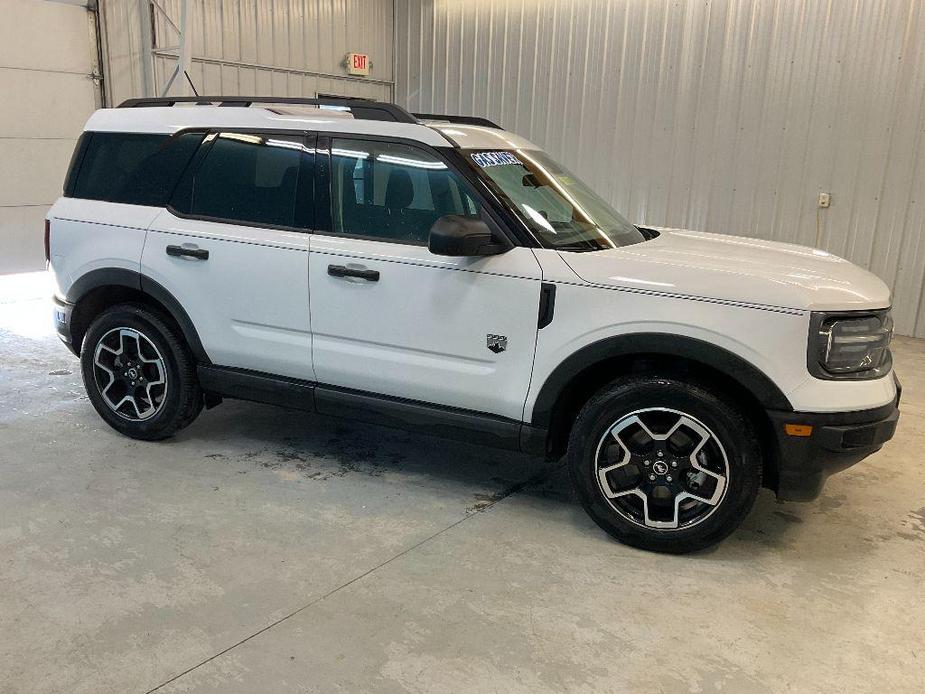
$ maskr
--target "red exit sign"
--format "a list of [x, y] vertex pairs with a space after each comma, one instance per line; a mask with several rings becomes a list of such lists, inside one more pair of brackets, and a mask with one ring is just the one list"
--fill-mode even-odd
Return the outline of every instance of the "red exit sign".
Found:
[[370, 72], [370, 67], [371, 63], [367, 54], [357, 53], [348, 53], [346, 57], [346, 65], [348, 74], [357, 75], [368, 76]]

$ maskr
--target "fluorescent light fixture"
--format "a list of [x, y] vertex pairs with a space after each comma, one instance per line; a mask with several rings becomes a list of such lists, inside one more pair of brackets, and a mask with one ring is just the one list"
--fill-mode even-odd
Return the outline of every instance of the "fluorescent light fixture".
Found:
[[555, 235], [557, 231], [552, 227], [546, 218], [532, 207], [526, 204], [521, 204], [526, 213], [533, 221], [542, 226]]
[[418, 168], [437, 170], [442, 170], [447, 168], [443, 162], [437, 161], [425, 161], [385, 154], [381, 154], [376, 156], [376, 161]]
[[364, 160], [369, 158], [369, 152], [337, 148], [332, 148], [331, 151], [332, 155]]
[[291, 149], [308, 153], [314, 153], [314, 150], [306, 147], [300, 143], [285, 140], [281, 140], [268, 138], [265, 143], [269, 146]]
[[253, 144], [262, 144], [264, 140], [260, 136], [244, 133], [222, 132], [219, 136], [220, 138], [238, 141]]

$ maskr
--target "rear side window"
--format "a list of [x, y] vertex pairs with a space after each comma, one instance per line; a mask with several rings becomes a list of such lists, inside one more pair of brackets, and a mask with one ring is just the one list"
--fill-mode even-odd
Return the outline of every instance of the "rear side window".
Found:
[[83, 151], [78, 161], [71, 163], [77, 170], [69, 174], [67, 187], [73, 197], [113, 202], [153, 206], [163, 206], [203, 138], [203, 133], [184, 133], [173, 137], [163, 134], [109, 133], [94, 132], [83, 135], [89, 140], [78, 145]]
[[188, 202], [181, 211], [199, 217], [260, 225], [291, 227], [296, 226], [296, 193], [305, 149], [300, 136], [268, 135], [248, 133], [220, 133], [216, 137], [202, 163], [192, 176]]

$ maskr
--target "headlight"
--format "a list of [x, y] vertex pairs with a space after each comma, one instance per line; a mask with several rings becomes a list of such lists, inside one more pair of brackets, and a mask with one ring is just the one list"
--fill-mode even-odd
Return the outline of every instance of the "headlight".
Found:
[[829, 313], [812, 313], [808, 355], [808, 365], [810, 373], [818, 378], [829, 379], [872, 379], [881, 377], [891, 369], [892, 359], [889, 347], [893, 330], [893, 323], [889, 309], [872, 312]]

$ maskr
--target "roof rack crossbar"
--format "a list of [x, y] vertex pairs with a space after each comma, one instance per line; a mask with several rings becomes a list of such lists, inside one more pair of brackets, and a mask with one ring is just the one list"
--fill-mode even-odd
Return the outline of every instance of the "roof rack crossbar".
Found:
[[278, 104], [328, 106], [348, 110], [358, 119], [408, 123], [418, 123], [417, 119], [406, 110], [394, 104], [357, 98], [322, 98], [243, 96], [193, 96], [191, 97], [146, 97], [129, 99], [121, 103], [118, 108], [160, 107], [168, 107], [184, 103], [199, 105], [214, 105], [232, 107], [248, 107], [254, 104]]
[[414, 113], [413, 116], [420, 120], [433, 120], [446, 121], [453, 123], [472, 125], [496, 128], [500, 128], [501, 126], [488, 119], [483, 117], [440, 114], [436, 114]]

